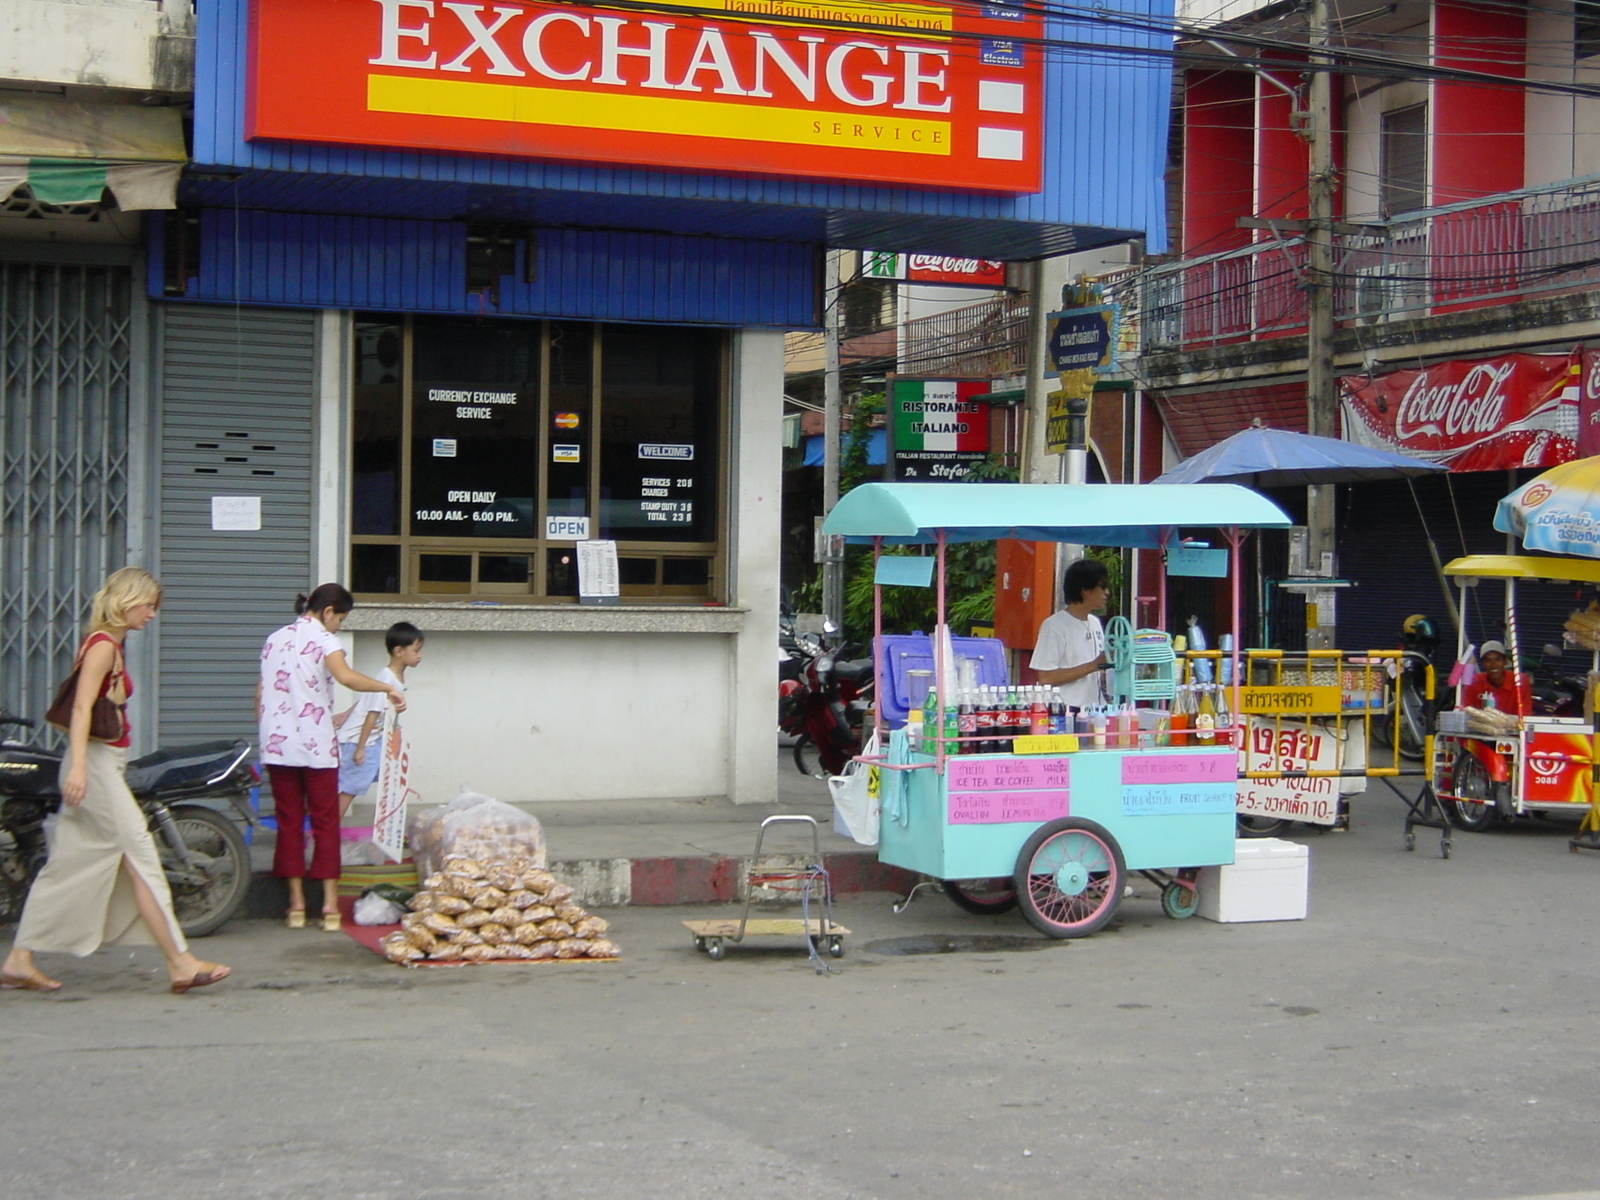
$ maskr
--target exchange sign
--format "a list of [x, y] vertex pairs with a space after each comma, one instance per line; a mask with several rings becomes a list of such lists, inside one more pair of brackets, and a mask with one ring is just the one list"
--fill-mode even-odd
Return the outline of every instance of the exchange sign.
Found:
[[1039, 51], [1027, 43], [1042, 36], [1041, 18], [1010, 4], [942, 4], [916, 0], [692, 0], [663, 11], [507, 0], [485, 3], [439, 0], [253, 0], [247, 136], [716, 171], [834, 178], [1012, 193], [1037, 192], [1041, 184], [1043, 79]]

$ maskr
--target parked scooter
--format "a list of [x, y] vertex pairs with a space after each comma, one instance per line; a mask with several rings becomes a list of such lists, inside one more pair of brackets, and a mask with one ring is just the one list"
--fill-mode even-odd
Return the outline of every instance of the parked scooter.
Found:
[[1435, 624], [1429, 616], [1415, 613], [1403, 622], [1400, 648], [1403, 653], [1396, 676], [1389, 682], [1387, 703], [1381, 717], [1375, 718], [1373, 732], [1377, 741], [1388, 747], [1394, 742], [1398, 715], [1398, 746], [1393, 746], [1401, 759], [1414, 762], [1423, 759], [1426, 735], [1432, 730], [1443, 695], [1440, 679], [1436, 676], [1435, 697], [1431, 705], [1426, 696], [1426, 670], [1433, 663], [1439, 640]]
[[[193, 938], [214, 932], [242, 906], [251, 878], [249, 851], [237, 824], [254, 822], [245, 798], [259, 780], [248, 741], [233, 740], [174, 747], [131, 761], [126, 768], [127, 785], [145, 814], [171, 890], [175, 912], [185, 935]], [[4, 727], [34, 728], [34, 721], [0, 713], [0, 923], [18, 920], [30, 886], [47, 859], [45, 820], [62, 807], [58, 781], [61, 753], [9, 737]], [[203, 802], [225, 800], [238, 815], [237, 821]]]
[[872, 703], [873, 671], [871, 659], [841, 660], [836, 656], [836, 627], [827, 621], [821, 639], [805, 634], [796, 634], [799, 668], [796, 679], [780, 681], [780, 730], [796, 738], [792, 755], [800, 773], [820, 778], [841, 774], [850, 760], [861, 751], [864, 725]]
[[1559, 671], [1564, 664], [1556, 664], [1547, 668], [1547, 661], [1562, 656], [1562, 646], [1546, 642], [1538, 660], [1524, 669], [1531, 682], [1531, 696], [1534, 714], [1542, 716], [1583, 717], [1587, 679], [1583, 676], [1546, 674], [1546, 670]]

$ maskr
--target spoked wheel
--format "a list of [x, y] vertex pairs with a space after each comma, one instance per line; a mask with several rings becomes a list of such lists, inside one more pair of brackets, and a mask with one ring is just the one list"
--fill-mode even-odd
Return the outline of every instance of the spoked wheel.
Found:
[[1464, 752], [1457, 757], [1452, 777], [1454, 797], [1450, 801], [1451, 815], [1456, 825], [1467, 831], [1483, 831], [1493, 826], [1497, 819], [1494, 797], [1494, 784], [1482, 763], [1470, 753]]
[[965, 911], [978, 915], [1000, 915], [1016, 907], [1018, 903], [1017, 890], [1013, 879], [1001, 877], [985, 879], [946, 880], [942, 884], [943, 890], [950, 900]]
[[819, 753], [815, 744], [808, 734], [802, 734], [794, 743], [792, 752], [796, 767], [801, 774], [820, 779], [828, 778], [826, 770], [822, 767]]
[[1108, 831], [1095, 822], [1076, 818], [1064, 818], [1043, 825], [1028, 840], [1021, 851], [1015, 873], [1015, 886], [1022, 912], [1031, 924], [1050, 937], [1065, 939], [1086, 936], [1105, 926], [1119, 905], [1124, 887], [1125, 867], [1120, 847]]
[[187, 937], [199, 937], [213, 932], [233, 916], [243, 903], [251, 878], [249, 852], [235, 824], [224, 816], [204, 807], [191, 805], [172, 810], [173, 824], [188, 851], [191, 865], [186, 871], [173, 849], [161, 845], [161, 859], [171, 890], [173, 906], [181, 928]]
[[1239, 837], [1252, 838], [1275, 836], [1287, 829], [1292, 822], [1288, 819], [1248, 814], [1240, 814], [1237, 818], [1237, 833]]

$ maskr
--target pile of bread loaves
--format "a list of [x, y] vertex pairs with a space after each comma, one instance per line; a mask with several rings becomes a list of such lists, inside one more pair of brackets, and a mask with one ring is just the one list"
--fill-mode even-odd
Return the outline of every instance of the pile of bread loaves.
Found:
[[618, 948], [604, 937], [609, 925], [571, 901], [575, 891], [526, 858], [499, 859], [487, 862], [459, 854], [445, 857], [441, 870], [425, 878], [398, 930], [381, 939], [385, 955], [393, 962], [571, 959], [606, 959], [618, 957]]

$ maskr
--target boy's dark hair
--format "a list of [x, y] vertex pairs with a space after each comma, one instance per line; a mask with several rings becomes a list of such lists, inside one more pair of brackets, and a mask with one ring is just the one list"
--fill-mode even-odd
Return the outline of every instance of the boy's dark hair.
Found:
[[1092, 558], [1086, 558], [1075, 561], [1067, 567], [1063, 577], [1063, 593], [1068, 604], [1081, 602], [1084, 598], [1084, 593], [1107, 583], [1110, 575], [1104, 563]]
[[386, 650], [391, 654], [398, 649], [426, 641], [423, 634], [413, 623], [401, 621], [390, 626], [385, 635]]

